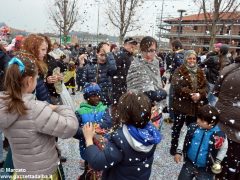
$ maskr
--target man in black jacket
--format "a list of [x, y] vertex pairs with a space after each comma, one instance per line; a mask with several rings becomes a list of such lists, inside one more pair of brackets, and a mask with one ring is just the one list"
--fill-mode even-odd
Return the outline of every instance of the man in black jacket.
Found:
[[133, 59], [133, 54], [137, 47], [138, 42], [134, 39], [130, 37], [126, 39], [125, 38], [124, 44], [120, 51], [115, 57], [116, 62], [117, 70], [115, 74], [112, 78], [113, 92], [113, 103], [116, 104], [123, 93], [124, 94], [127, 90], [127, 86], [126, 79], [128, 71], [129, 68]]

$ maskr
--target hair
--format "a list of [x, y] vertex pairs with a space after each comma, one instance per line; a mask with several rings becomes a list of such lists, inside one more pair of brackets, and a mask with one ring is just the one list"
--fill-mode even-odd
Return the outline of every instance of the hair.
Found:
[[20, 59], [24, 65], [25, 67], [24, 71], [22, 74], [19, 70], [19, 65], [17, 64], [13, 64], [7, 67], [4, 83], [5, 90], [7, 96], [2, 99], [6, 101], [7, 101], [7, 112], [12, 113], [12, 112], [16, 112], [21, 115], [25, 115], [27, 112], [27, 108], [22, 99], [22, 89], [25, 85], [24, 81], [26, 77], [30, 76], [35, 77], [37, 74], [37, 67], [35, 63], [34, 56], [24, 53], [20, 52], [20, 53], [16, 55], [16, 58]]
[[23, 50], [27, 51], [27, 52], [32, 54], [33, 56], [34, 54], [35, 59], [37, 59], [35, 63], [36, 63], [37, 66], [40, 73], [41, 74], [45, 75], [46, 74], [48, 70], [47, 65], [45, 62], [38, 59], [39, 55], [39, 49], [42, 43], [44, 42], [48, 43], [44, 37], [34, 34], [30, 34], [24, 39], [23, 44]]
[[157, 49], [157, 42], [154, 38], [150, 36], [147, 36], [143, 38], [140, 43], [140, 50], [144, 52], [148, 51], [148, 48], [152, 46], [154, 44], [155, 44]]
[[114, 49], [118, 46], [115, 44], [111, 44], [110, 49], [111, 53], [113, 50]]
[[214, 107], [209, 105], [205, 105], [201, 107], [200, 107], [197, 114], [197, 117], [207, 122], [209, 123], [207, 124], [212, 124], [216, 125], [218, 123], [219, 119], [219, 114], [220, 114], [218, 110]]
[[3, 45], [0, 43], [0, 50], [7, 54], [7, 52]]
[[48, 44], [47, 54], [48, 53], [52, 51], [52, 43], [49, 37], [43, 34], [37, 34], [40, 36], [44, 38], [46, 43]]
[[183, 47], [181, 41], [177, 39], [177, 40], [172, 41], [171, 45], [172, 43], [172, 47], [173, 47], [178, 50], [178, 49], [182, 49]]
[[74, 71], [75, 69], [75, 63], [72, 61], [70, 61], [68, 65], [68, 70], [70, 71]]
[[146, 126], [150, 119], [151, 115], [151, 102], [148, 97], [144, 94], [143, 93], [131, 92], [127, 92], [120, 97], [119, 102], [117, 106], [117, 110], [118, 120], [119, 124], [121, 122], [125, 124], [133, 125], [138, 128], [143, 128]]
[[106, 42], [100, 42], [97, 47], [96, 49], [98, 54], [99, 53], [101, 48], [102, 48], [104, 44], [109, 44]]

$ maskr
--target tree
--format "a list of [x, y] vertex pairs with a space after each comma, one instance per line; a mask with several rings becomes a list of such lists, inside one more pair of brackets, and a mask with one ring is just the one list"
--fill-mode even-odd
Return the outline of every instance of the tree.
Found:
[[211, 39], [210, 40], [210, 44], [209, 44], [211, 51], [213, 48], [213, 46], [215, 42], [217, 33], [220, 31], [221, 27], [216, 25], [222, 23], [224, 27], [223, 19], [231, 19], [232, 24], [239, 19], [239, 12], [237, 12], [238, 8], [239, 8], [240, 4], [239, 0], [194, 0], [195, 4], [196, 3], [200, 6], [200, 10], [199, 13], [203, 12], [206, 25], [206, 27], [208, 30], [210, 34]]
[[138, 7], [142, 6], [143, 0], [108, 0], [108, 6], [107, 15], [109, 19], [113, 26], [117, 28], [119, 31], [119, 43], [122, 44], [124, 38], [127, 32], [133, 31], [138, 29], [140, 28], [137, 24], [138, 20], [136, 14]]
[[55, 0], [54, 6], [50, 7], [49, 9], [50, 17], [53, 21], [60, 31], [60, 35], [62, 32], [64, 36], [64, 43], [67, 36], [74, 25], [78, 20], [79, 18], [79, 8], [77, 5], [77, 0]]

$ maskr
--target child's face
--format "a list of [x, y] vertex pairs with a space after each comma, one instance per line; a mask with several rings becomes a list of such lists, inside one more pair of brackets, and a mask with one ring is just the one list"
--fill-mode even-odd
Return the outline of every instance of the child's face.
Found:
[[213, 126], [213, 124], [208, 124], [208, 122], [202, 119], [198, 118], [197, 119], [197, 123], [199, 126], [200, 127], [204, 129], [211, 129]]
[[87, 100], [89, 104], [93, 106], [97, 106], [100, 101], [100, 96], [98, 95], [94, 95], [90, 97], [87, 99]]

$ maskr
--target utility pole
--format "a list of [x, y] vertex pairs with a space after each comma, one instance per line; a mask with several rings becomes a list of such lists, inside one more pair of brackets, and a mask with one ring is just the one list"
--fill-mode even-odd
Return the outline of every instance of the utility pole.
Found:
[[183, 13], [187, 11], [186, 10], [180, 9], [178, 11], [180, 14], [179, 22], [178, 31], [178, 39], [180, 39], [180, 33], [182, 33], [181, 29], [182, 30], [181, 28], [182, 18]]
[[160, 19], [159, 32], [159, 47], [160, 45], [161, 40], [160, 42], [161, 39], [161, 27], [162, 29], [161, 25], [162, 26], [163, 12], [164, 0], [162, 0], [161, 14]]
[[62, 22], [64, 21], [60, 20], [60, 49], [61, 47], [61, 34], [62, 28], [61, 30], [62, 26]]
[[99, 14], [100, 2], [98, 0], [98, 13], [97, 26], [97, 43], [98, 45], [99, 32]]

